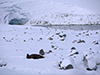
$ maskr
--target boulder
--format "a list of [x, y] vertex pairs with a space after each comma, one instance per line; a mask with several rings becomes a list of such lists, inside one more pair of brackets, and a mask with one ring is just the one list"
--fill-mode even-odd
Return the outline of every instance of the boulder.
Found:
[[70, 57], [67, 57], [67, 58], [62, 61], [61, 61], [59, 65], [60, 69], [66, 70], [70, 69], [74, 69], [75, 68], [74, 64], [74, 60]]
[[86, 70], [90, 71], [98, 69], [97, 68], [97, 64], [94, 52], [90, 51], [86, 51], [88, 52], [83, 53], [83, 62], [84, 66], [86, 69]]
[[39, 52], [39, 54], [44, 55], [45, 53], [42, 48]]

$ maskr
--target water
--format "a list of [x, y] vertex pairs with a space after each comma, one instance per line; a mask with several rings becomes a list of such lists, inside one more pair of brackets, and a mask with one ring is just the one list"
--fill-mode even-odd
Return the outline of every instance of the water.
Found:
[[45, 25], [41, 25], [38, 27], [43, 27], [55, 29], [68, 30], [74, 30], [78, 31], [85, 30], [100, 30], [100, 25], [65, 25], [67, 26], [61, 25], [56, 26], [58, 25], [50, 26], [46, 25], [48, 26]]

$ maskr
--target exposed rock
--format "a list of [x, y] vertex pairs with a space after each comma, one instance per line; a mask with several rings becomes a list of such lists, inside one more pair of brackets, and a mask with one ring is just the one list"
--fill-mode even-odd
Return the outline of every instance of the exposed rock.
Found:
[[86, 36], [89, 36], [89, 34], [86, 34]]
[[81, 33], [78, 34], [81, 35]]
[[44, 55], [45, 54], [42, 48], [39, 52], [39, 54]]
[[94, 44], [97, 45], [99, 44], [98, 41], [93, 41]]
[[51, 48], [54, 48], [56, 46], [52, 45], [51, 44]]
[[74, 40], [74, 41], [71, 42], [73, 43], [78, 42], [76, 41], [78, 40]]
[[59, 35], [60, 39], [60, 41], [64, 41], [66, 38], [66, 34], [62, 34], [64, 35]]
[[47, 39], [52, 40], [54, 39], [50, 37]]
[[45, 57], [39, 54], [30, 54], [32, 55], [27, 54], [26, 57], [28, 59], [40, 59]]
[[72, 47], [71, 50], [76, 50], [76, 48], [74, 47]]
[[56, 33], [56, 35], [59, 35], [61, 33]]
[[8, 64], [2, 60], [0, 60], [0, 67], [6, 66]]
[[96, 72], [97, 68], [98, 67], [91, 69], [90, 68], [86, 68], [86, 70], [90, 71], [95, 70]]
[[77, 43], [85, 43], [85, 41], [80, 39]]
[[47, 54], [52, 53], [52, 51], [50, 49], [49, 52], [44, 52]]
[[97, 31], [96, 34], [99, 34]]
[[69, 55], [72, 56], [76, 54], [79, 54], [79, 52], [75, 52], [75, 53]]

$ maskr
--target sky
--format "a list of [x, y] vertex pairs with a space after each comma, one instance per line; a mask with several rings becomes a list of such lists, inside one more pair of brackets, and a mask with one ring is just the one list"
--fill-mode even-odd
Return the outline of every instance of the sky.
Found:
[[51, 1], [56, 1], [66, 3], [72, 4], [78, 6], [92, 11], [98, 13], [100, 13], [100, 0], [48, 0]]

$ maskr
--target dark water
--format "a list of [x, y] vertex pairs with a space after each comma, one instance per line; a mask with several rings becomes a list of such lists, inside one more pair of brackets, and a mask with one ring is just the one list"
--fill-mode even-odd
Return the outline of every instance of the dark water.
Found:
[[100, 30], [100, 25], [69, 25], [63, 26], [65, 25], [60, 25], [56, 26], [58, 25], [54, 26], [48, 26], [45, 25], [41, 26], [38, 27], [44, 27], [49, 28], [56, 29], [69, 30], [74, 30], [78, 31], [85, 30]]

